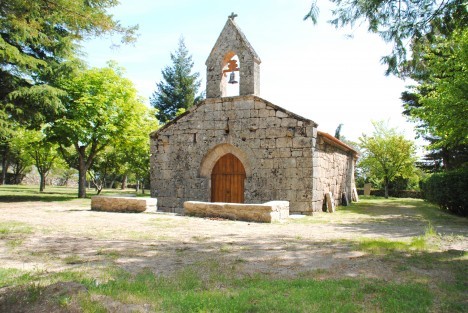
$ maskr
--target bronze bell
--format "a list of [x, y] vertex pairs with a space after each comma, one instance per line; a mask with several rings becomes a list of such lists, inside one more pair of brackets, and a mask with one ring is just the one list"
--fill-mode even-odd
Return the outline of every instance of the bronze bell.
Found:
[[230, 75], [230, 78], [228, 82], [230, 84], [235, 84], [239, 82], [235, 80], [235, 73], [233, 70]]

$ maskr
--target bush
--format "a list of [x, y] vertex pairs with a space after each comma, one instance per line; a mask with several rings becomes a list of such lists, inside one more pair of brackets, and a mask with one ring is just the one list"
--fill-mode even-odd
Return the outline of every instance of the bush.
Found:
[[421, 183], [421, 189], [423, 194], [423, 198], [433, 203], [438, 205], [442, 208], [463, 216], [468, 216], [468, 166], [460, 169], [441, 173], [437, 173], [432, 175]]
[[[422, 199], [422, 195], [420, 191], [414, 190], [389, 190], [389, 195], [390, 197], [401, 198], [411, 198]], [[381, 189], [372, 189], [370, 195], [373, 196], [384, 197], [385, 195], [385, 191]], [[358, 195], [363, 195], [364, 193], [364, 189], [360, 188], [357, 189]]]

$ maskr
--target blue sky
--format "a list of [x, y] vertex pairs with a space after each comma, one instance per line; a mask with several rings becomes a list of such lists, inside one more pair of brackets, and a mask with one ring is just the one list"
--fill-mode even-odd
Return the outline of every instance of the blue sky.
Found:
[[194, 62], [194, 70], [201, 74], [203, 90], [205, 86], [205, 62], [230, 13], [234, 12], [238, 14], [236, 21], [261, 59], [261, 97], [273, 103], [312, 120], [319, 124], [319, 129], [333, 134], [339, 123], [343, 123], [342, 134], [354, 141], [363, 133], [372, 133], [371, 120], [388, 120], [390, 125], [399, 128], [410, 139], [414, 138], [413, 127], [401, 114], [402, 109], [399, 97], [409, 83], [396, 78], [384, 76], [385, 66], [380, 64], [380, 58], [391, 50], [377, 35], [367, 34], [365, 25], [351, 29], [336, 29], [325, 22], [330, 18], [329, 3], [325, 1], [319, 2], [320, 11], [319, 24], [314, 26], [310, 21], [302, 21], [309, 8], [312, 0], [239, 0], [235, 1], [217, 0], [200, 0], [196, 1], [182, 0], [122, 0], [120, 5], [112, 10], [115, 18], [125, 25], [139, 24], [140, 35], [136, 44], [112, 49], [111, 44], [120, 42], [118, 38], [101, 38], [88, 41], [82, 47], [89, 65], [101, 67], [109, 60], [115, 60], [127, 70], [127, 77], [133, 81], [141, 96], [148, 99], [155, 89], [155, 84], [161, 80], [161, 70], [171, 63], [169, 54], [176, 49], [179, 38], [183, 35]]

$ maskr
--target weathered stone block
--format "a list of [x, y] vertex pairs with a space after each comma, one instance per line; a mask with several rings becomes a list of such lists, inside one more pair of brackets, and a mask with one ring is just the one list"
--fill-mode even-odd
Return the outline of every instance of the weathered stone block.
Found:
[[290, 116], [289, 115], [282, 111], [278, 110], [276, 112], [276, 117], [282, 118], [286, 118]]
[[235, 220], [270, 223], [273, 222], [278, 222], [289, 217], [289, 201], [273, 201], [262, 204], [248, 204], [226, 203], [212, 203], [193, 201], [185, 201], [184, 206], [185, 214], [188, 215], [202, 217], [220, 217]]
[[276, 141], [276, 147], [279, 148], [288, 148], [292, 147], [292, 139], [288, 137], [284, 137], [282, 138], [277, 138]]
[[281, 122], [281, 126], [284, 127], [293, 127], [297, 126], [297, 120], [292, 118], [283, 118]]
[[156, 211], [157, 207], [157, 198], [142, 198], [130, 197], [108, 196], [92, 196], [91, 199], [91, 210], [97, 211], [116, 212], [137, 212], [152, 211]]
[[367, 183], [365, 184], [364, 185], [364, 195], [366, 196], [370, 196], [371, 192], [372, 183], [371, 185], [371, 183]]
[[270, 116], [269, 110], [268, 110], [265, 108], [258, 110], [258, 117], [261, 118], [266, 118]]

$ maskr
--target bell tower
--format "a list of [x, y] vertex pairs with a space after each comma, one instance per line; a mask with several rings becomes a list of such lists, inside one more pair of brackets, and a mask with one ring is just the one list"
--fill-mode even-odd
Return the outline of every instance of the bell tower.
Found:
[[243, 33], [237, 25], [234, 20], [237, 15], [232, 13], [229, 17], [210, 54], [206, 62], [207, 70], [206, 98], [218, 98], [227, 96], [227, 84], [239, 84], [239, 95], [259, 95], [260, 89], [260, 66], [261, 60], [248, 41]]

